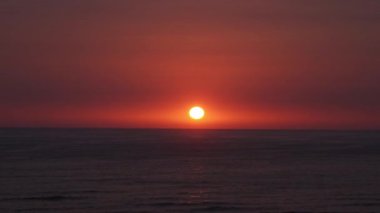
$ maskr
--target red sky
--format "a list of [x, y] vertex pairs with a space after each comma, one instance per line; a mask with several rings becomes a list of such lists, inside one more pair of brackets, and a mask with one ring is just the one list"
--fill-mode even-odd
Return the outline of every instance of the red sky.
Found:
[[[98, 127], [221, 128], [279, 128], [380, 129], [380, 14], [378, 1], [366, 0], [206, 0], [199, 1], [179, 0], [116, 0], [112, 1], [94, 0], [16, 0], [0, 2], [0, 122], [0, 126]], [[203, 106], [207, 111], [206, 119], [201, 122], [192, 122], [186, 117], [187, 109], [194, 104]]]

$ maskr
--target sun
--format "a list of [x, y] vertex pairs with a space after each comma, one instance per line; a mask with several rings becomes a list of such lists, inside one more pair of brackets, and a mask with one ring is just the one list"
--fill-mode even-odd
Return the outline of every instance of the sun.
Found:
[[198, 106], [195, 106], [191, 108], [188, 113], [191, 119], [198, 120], [202, 119], [204, 117], [205, 113], [204, 109], [203, 108]]

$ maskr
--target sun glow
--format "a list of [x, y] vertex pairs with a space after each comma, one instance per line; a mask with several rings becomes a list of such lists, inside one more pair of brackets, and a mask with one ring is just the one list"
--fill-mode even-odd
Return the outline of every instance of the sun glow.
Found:
[[203, 118], [205, 114], [205, 112], [203, 108], [198, 106], [195, 106], [191, 108], [188, 113], [190, 117], [191, 118], [195, 120], [199, 120]]

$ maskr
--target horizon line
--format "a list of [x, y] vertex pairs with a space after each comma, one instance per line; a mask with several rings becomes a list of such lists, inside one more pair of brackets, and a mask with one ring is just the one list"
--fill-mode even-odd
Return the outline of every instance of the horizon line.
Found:
[[91, 126], [85, 127], [61, 127], [37, 126], [33, 127], [25, 126], [26, 127], [18, 126], [14, 126], [4, 127], [0, 126], [0, 129], [74, 129], [72, 130], [79, 129], [102, 129], [125, 130], [199, 130], [226, 131], [380, 131], [380, 128], [197, 128], [165, 127], [164, 128], [158, 127], [89, 127]]

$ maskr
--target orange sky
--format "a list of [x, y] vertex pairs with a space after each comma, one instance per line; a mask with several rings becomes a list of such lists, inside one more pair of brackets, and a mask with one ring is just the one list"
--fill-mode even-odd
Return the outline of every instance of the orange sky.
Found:
[[[137, 0], [125, 1], [75, 0], [61, 1], [41, 0], [35, 1], [19, 0], [1, 2], [0, 23], [3, 29], [0, 38], [1, 47], [0, 80], [0, 126], [103, 127], [210, 128], [283, 128], [371, 129], [380, 127], [380, 76], [379, 45], [380, 31], [378, 27], [380, 20], [379, 3], [375, 1], [335, 0], [270, 0], [266, 1], [212, 0], [197, 1], [177, 0]], [[193, 105], [202, 105], [207, 111], [207, 116], [201, 123], [187, 119], [187, 110]]]

